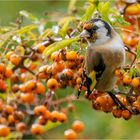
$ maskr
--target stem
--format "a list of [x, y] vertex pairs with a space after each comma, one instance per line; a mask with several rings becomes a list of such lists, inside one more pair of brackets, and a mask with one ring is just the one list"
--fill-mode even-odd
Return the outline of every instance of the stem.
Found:
[[130, 53], [134, 55], [134, 58], [131, 64], [131, 67], [133, 65], [136, 59], [136, 52], [132, 50], [128, 47], [125, 45], [125, 50]]
[[23, 68], [29, 72], [33, 75], [36, 75], [34, 72], [27, 68], [28, 67], [23, 66], [22, 68]]

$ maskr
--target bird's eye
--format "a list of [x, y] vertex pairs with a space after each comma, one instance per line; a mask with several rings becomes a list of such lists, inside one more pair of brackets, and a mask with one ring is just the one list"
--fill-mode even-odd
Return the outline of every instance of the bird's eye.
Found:
[[93, 30], [97, 30], [98, 28], [99, 27], [95, 25], [93, 28]]

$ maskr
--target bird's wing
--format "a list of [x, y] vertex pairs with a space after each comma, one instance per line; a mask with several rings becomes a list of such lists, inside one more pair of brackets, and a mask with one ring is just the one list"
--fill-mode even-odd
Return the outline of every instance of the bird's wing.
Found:
[[105, 69], [105, 65], [102, 54], [98, 51], [92, 49], [92, 51], [90, 48], [87, 52], [86, 57], [86, 69], [88, 77], [91, 79], [90, 84], [88, 84], [88, 85], [90, 89], [91, 92], [93, 90], [95, 86], [98, 82], [99, 81], [101, 76]]

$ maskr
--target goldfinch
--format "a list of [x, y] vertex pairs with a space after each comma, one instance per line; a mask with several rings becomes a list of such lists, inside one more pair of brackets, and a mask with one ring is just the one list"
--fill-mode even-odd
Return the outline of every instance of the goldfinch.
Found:
[[102, 92], [108, 92], [111, 97], [114, 98], [115, 102], [118, 102], [117, 104], [121, 104], [117, 100], [114, 95], [112, 95], [110, 91], [112, 90], [116, 82], [115, 71], [118, 68], [124, 67], [123, 66], [125, 62], [125, 50], [124, 45], [120, 36], [113, 29], [108, 23], [100, 19], [91, 19], [91, 20], [83, 24], [83, 31], [81, 32], [80, 37], [85, 39], [88, 43], [86, 54], [85, 64], [86, 74], [86, 84], [89, 95], [91, 93], [93, 89], [95, 89]]

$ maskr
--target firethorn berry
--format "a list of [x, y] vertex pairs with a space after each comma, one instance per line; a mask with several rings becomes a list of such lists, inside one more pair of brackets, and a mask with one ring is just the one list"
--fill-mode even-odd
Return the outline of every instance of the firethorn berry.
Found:
[[44, 132], [44, 127], [42, 125], [35, 123], [37, 124], [33, 124], [31, 128], [31, 133], [34, 135], [40, 135], [44, 134], [45, 130]]
[[21, 111], [15, 111], [14, 116], [15, 119], [19, 121], [22, 121], [24, 118], [24, 113]]
[[58, 121], [63, 122], [65, 122], [67, 119], [67, 117], [65, 113], [61, 112], [60, 112], [58, 116]]
[[45, 117], [41, 115], [40, 117], [39, 115], [38, 122], [39, 124], [44, 125], [47, 123], [47, 119], [45, 119]]
[[1, 92], [5, 92], [7, 88], [7, 86], [5, 82], [1, 79], [0, 80], [0, 90]]
[[0, 124], [2, 124], [6, 125], [7, 123], [7, 119], [4, 117], [0, 117]]
[[43, 105], [38, 105], [40, 106], [36, 106], [33, 111], [35, 115], [45, 115], [46, 111], [46, 107]]
[[16, 84], [12, 86], [12, 89], [11, 87], [12, 92], [16, 93], [19, 89], [19, 85]]
[[139, 87], [140, 83], [140, 79], [136, 77], [132, 79], [131, 83], [132, 87], [137, 88]]
[[26, 124], [22, 122], [20, 122], [16, 124], [16, 129], [18, 132], [22, 132], [23, 133], [24, 132], [26, 128]]
[[92, 101], [92, 105], [93, 109], [97, 110], [101, 110], [101, 107], [96, 101]]
[[72, 128], [75, 132], [79, 132], [83, 131], [84, 127], [84, 125], [82, 121], [76, 120], [72, 123]]
[[103, 107], [104, 106], [105, 106], [107, 102], [105, 96], [103, 95], [104, 96], [100, 96], [96, 98], [96, 103]]
[[78, 58], [78, 54], [74, 51], [68, 51], [70, 52], [66, 52], [66, 59], [69, 60], [76, 60]]
[[37, 94], [44, 94], [45, 92], [45, 87], [41, 82], [37, 82], [35, 91], [36, 91]]
[[57, 61], [53, 64], [53, 68], [57, 70], [57, 72], [61, 72], [64, 68], [65, 66], [64, 61], [60, 60], [62, 61], [57, 62]]
[[10, 57], [10, 61], [13, 65], [18, 66], [20, 64], [21, 60], [20, 56], [16, 55], [17, 54], [12, 54]]
[[107, 103], [105, 106], [102, 106], [102, 111], [105, 111], [103, 112], [108, 113], [112, 111], [113, 107], [114, 106], [112, 106]]
[[0, 112], [2, 112], [4, 105], [3, 101], [0, 99]]
[[50, 120], [51, 118], [51, 112], [48, 110], [47, 109], [44, 115], [43, 113], [43, 115], [46, 120]]
[[21, 103], [26, 104], [32, 104], [34, 101], [34, 95], [31, 93], [21, 93], [20, 95], [20, 99]]
[[139, 15], [140, 13], [140, 4], [135, 4], [131, 5], [127, 7], [125, 12], [127, 13], [125, 14], [134, 15]]
[[13, 114], [14, 112], [14, 108], [10, 105], [6, 105], [4, 110], [6, 114]]
[[52, 53], [51, 56], [51, 60], [55, 61], [59, 61], [62, 60], [62, 56], [60, 52], [58, 51], [56, 51]]
[[113, 108], [112, 113], [115, 118], [121, 118], [122, 114], [122, 110], [118, 109], [114, 109]]
[[29, 80], [31, 81], [27, 81], [25, 84], [25, 92], [27, 92], [31, 91], [36, 88], [36, 81], [34, 80]]
[[115, 74], [117, 77], [121, 77], [122, 75], [121, 71], [119, 70], [121, 69], [117, 69], [115, 70]]
[[68, 140], [72, 140], [76, 139], [77, 135], [77, 133], [72, 129], [67, 129], [69, 130], [65, 130], [64, 135], [64, 137]]
[[37, 52], [39, 53], [43, 53], [43, 51], [44, 51], [46, 47], [45, 46], [41, 44], [37, 44], [36, 48], [37, 46]]
[[11, 77], [13, 73], [12, 69], [6, 68], [5, 74], [4, 74], [6, 78], [10, 78]]
[[15, 120], [14, 115], [9, 115], [8, 118], [8, 123], [10, 124], [14, 124], [15, 122]]
[[124, 74], [123, 77], [123, 83], [127, 85], [131, 83], [132, 80], [128, 74]]
[[47, 86], [49, 89], [54, 91], [55, 90], [58, 88], [58, 83], [56, 79], [52, 78], [47, 81]]
[[59, 112], [56, 110], [55, 110], [51, 112], [51, 120], [52, 122], [56, 122], [58, 120], [59, 116]]
[[1, 124], [0, 125], [0, 137], [5, 137], [9, 135], [10, 131], [9, 127], [5, 125]]
[[6, 67], [4, 63], [0, 63], [0, 73], [4, 74], [6, 70]]
[[127, 110], [123, 110], [122, 112], [122, 116], [125, 120], [129, 120], [131, 117], [131, 113]]
[[13, 52], [15, 51], [9, 51], [8, 53], [7, 51], [6, 57], [9, 61], [10, 60], [10, 56], [15, 53]]

